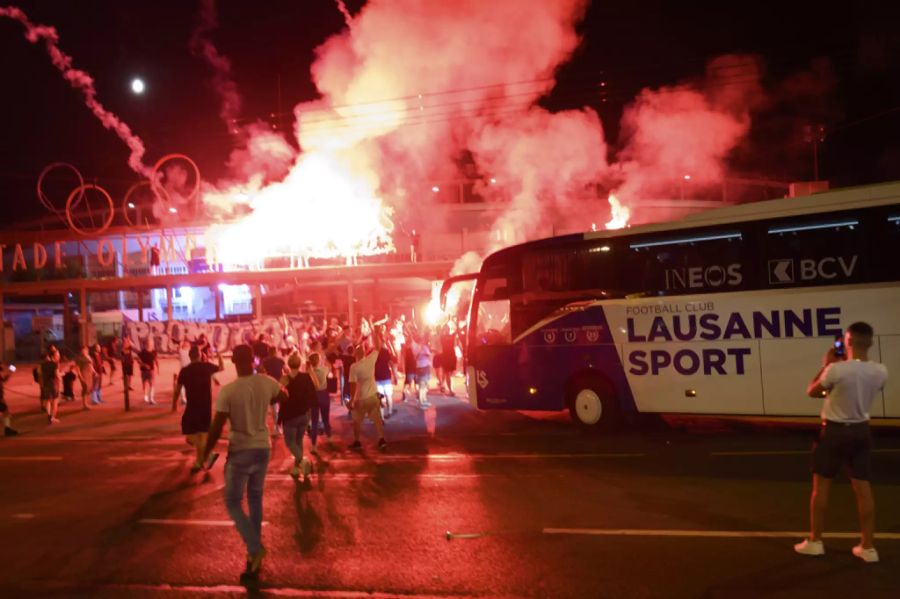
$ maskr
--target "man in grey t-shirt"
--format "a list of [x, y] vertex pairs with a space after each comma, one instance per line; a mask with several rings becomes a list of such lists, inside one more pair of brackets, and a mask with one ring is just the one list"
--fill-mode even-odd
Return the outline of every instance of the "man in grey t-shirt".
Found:
[[876, 395], [882, 390], [887, 379], [887, 368], [882, 364], [869, 361], [868, 351], [873, 342], [874, 330], [868, 323], [857, 322], [848, 327], [843, 340], [844, 357], [834, 347], [827, 352], [822, 368], [807, 388], [808, 396], [815, 398], [826, 397], [821, 412], [822, 428], [813, 452], [813, 487], [810, 505], [811, 530], [809, 538], [795, 545], [795, 550], [800, 554], [817, 556], [825, 553], [822, 537], [831, 482], [844, 464], [848, 465], [857, 502], [861, 531], [861, 543], [853, 548], [853, 554], [866, 562], [876, 562], [880, 559], [873, 544], [874, 528], [874, 500], [870, 483], [872, 442], [869, 427], [869, 412]]
[[[263, 495], [265, 478], [270, 454], [270, 436], [267, 422], [268, 406], [285, 398], [284, 388], [268, 375], [254, 374], [254, 355], [251, 346], [239, 345], [234, 348], [232, 359], [238, 375], [237, 379], [221, 388], [215, 402], [215, 413], [208, 435], [204, 456], [208, 468], [217, 454], [211, 453], [221, 435], [225, 422], [230, 420], [229, 449], [225, 470], [225, 485], [224, 496], [226, 508], [247, 548], [246, 570], [241, 576], [241, 581], [247, 583], [255, 581], [266, 552], [262, 544]], [[242, 506], [244, 488], [246, 491], [249, 514], [245, 513]]]

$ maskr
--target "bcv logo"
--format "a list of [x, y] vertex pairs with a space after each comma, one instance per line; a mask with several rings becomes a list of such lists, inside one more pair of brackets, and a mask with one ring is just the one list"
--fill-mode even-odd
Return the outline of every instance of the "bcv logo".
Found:
[[789, 258], [768, 260], [769, 284], [773, 285], [793, 283], [799, 281], [833, 280], [839, 278], [850, 278], [854, 275], [858, 259], [857, 254], [848, 257], [840, 256], [834, 257], [830, 256], [819, 259], [804, 259], [796, 260]]

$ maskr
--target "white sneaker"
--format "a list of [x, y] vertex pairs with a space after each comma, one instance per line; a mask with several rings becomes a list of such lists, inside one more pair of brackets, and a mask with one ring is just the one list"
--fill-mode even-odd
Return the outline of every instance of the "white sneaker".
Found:
[[301, 461], [301, 466], [304, 479], [308, 478], [311, 472], [311, 463], [305, 456]]
[[875, 563], [879, 562], [879, 556], [877, 551], [874, 547], [870, 548], [864, 548], [860, 545], [852, 547], [852, 554], [857, 557], [868, 563]]
[[794, 550], [800, 554], [812, 556], [820, 556], [825, 554], [825, 549], [822, 541], [814, 541], [807, 539], [794, 545]]

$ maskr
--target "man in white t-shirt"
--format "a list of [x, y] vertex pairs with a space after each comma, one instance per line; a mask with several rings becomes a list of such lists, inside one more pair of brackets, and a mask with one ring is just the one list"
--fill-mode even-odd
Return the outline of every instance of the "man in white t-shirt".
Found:
[[[224, 497], [226, 508], [247, 548], [246, 569], [240, 580], [245, 583], [256, 581], [265, 552], [261, 535], [264, 482], [270, 454], [270, 435], [267, 423], [267, 416], [270, 405], [286, 398], [283, 387], [271, 377], [254, 373], [254, 350], [246, 344], [234, 347], [232, 359], [238, 375], [237, 379], [221, 388], [215, 402], [215, 414], [210, 428], [203, 459], [209, 468], [217, 455], [212, 452], [226, 422], [230, 422], [229, 448], [225, 471], [225, 484]], [[249, 514], [245, 513], [242, 506], [244, 489], [246, 489]]]
[[849, 467], [852, 485], [856, 496], [861, 530], [861, 543], [853, 548], [853, 554], [866, 562], [879, 562], [878, 553], [873, 544], [874, 528], [874, 500], [870, 482], [872, 441], [869, 426], [869, 412], [876, 395], [884, 388], [888, 373], [884, 364], [869, 361], [868, 351], [873, 342], [874, 330], [868, 323], [857, 322], [849, 326], [841, 343], [827, 352], [822, 368], [808, 386], [807, 393], [812, 398], [826, 397], [821, 412], [822, 426], [819, 438], [813, 449], [813, 488], [810, 503], [811, 532], [808, 538], [794, 546], [798, 553], [817, 556], [825, 553], [822, 537], [831, 483], [843, 464]]
[[374, 346], [367, 354], [362, 345], [357, 346], [355, 353], [355, 361], [350, 367], [348, 382], [350, 389], [350, 407], [353, 425], [354, 443], [350, 446], [352, 450], [361, 448], [360, 438], [361, 426], [363, 420], [367, 415], [374, 424], [379, 438], [378, 448], [383, 451], [386, 447], [386, 442], [384, 436], [384, 424], [382, 419], [381, 408], [375, 377], [375, 366], [382, 340], [378, 337]]

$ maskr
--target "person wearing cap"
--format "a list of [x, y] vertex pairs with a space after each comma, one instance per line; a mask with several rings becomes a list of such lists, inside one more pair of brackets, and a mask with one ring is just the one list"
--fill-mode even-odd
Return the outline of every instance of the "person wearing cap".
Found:
[[[267, 375], [254, 373], [254, 351], [249, 345], [235, 346], [232, 356], [238, 378], [221, 388], [215, 402], [215, 411], [204, 452], [204, 461], [208, 469], [218, 456], [213, 451], [226, 423], [230, 422], [229, 445], [225, 471], [224, 503], [247, 549], [246, 569], [241, 575], [241, 581], [246, 583], [256, 580], [266, 552], [262, 543], [263, 498], [265, 478], [270, 455], [270, 432], [266, 423], [269, 406], [286, 398], [286, 392], [279, 382]], [[245, 488], [249, 512], [245, 514], [242, 504]]]

